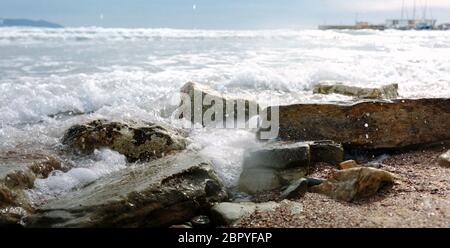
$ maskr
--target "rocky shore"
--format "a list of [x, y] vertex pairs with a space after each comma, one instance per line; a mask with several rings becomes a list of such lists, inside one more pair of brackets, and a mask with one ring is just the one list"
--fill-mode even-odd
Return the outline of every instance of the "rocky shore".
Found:
[[[167, 227], [186, 228], [230, 226], [237, 227], [450, 227], [450, 145], [450, 99], [394, 99], [398, 96], [396, 84], [378, 89], [360, 89], [339, 84], [335, 87], [324, 86], [315, 90], [321, 94], [350, 94], [355, 97], [354, 101], [345, 103], [297, 104], [276, 107], [279, 111], [278, 137], [271, 140], [260, 140], [260, 147], [248, 147], [242, 162], [242, 172], [236, 185], [226, 187], [214, 169], [214, 161], [190, 148], [190, 130], [172, 127], [166, 124], [149, 122], [97, 120], [76, 124], [69, 128], [61, 138], [61, 146], [49, 152], [27, 153], [8, 152], [0, 154], [0, 226], [47, 227]], [[70, 157], [88, 157], [102, 149], [110, 149], [124, 157], [125, 167], [100, 176], [73, 190], [41, 202], [33, 202], [29, 195], [37, 179], [44, 179], [56, 172], [73, 172], [73, 166], [65, 162]], [[239, 101], [243, 107], [244, 121], [249, 121], [253, 116], [253, 109], [259, 109], [260, 105], [250, 100], [224, 96], [200, 84], [189, 82], [180, 91], [188, 96], [205, 97], [224, 103], [220, 107], [220, 116], [237, 120]], [[195, 113], [204, 115], [215, 105], [211, 102], [197, 110], [193, 103], [180, 117], [190, 122], [196, 122]], [[255, 134], [255, 141], [268, 126], [264, 125]], [[266, 111], [273, 112], [276, 106], [269, 106]], [[214, 121], [225, 121], [214, 114]], [[202, 120], [196, 124], [205, 125]]]

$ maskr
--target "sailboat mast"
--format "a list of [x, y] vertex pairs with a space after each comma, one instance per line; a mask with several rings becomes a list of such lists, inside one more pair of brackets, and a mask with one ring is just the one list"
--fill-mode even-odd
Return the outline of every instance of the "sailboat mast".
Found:
[[400, 20], [403, 20], [404, 18], [404, 12], [405, 4], [405, 0], [403, 0], [402, 3], [401, 16]]

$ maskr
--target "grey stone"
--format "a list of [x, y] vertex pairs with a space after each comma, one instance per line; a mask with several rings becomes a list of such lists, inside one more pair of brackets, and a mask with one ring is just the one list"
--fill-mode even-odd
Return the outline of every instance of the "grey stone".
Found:
[[[154, 227], [167, 226], [188, 221], [204, 209], [209, 209], [213, 204], [227, 199], [227, 192], [213, 170], [211, 162], [197, 155], [183, 152], [178, 154], [172, 155], [137, 166], [133, 166], [111, 174], [99, 179], [93, 183], [79, 190], [70, 192], [60, 198], [52, 200], [40, 207], [33, 216], [26, 219], [26, 223], [32, 227]], [[215, 181], [214, 185], [221, 185], [221, 190], [210, 191], [209, 195], [204, 191], [209, 180]], [[216, 193], [211, 195], [211, 191]]]

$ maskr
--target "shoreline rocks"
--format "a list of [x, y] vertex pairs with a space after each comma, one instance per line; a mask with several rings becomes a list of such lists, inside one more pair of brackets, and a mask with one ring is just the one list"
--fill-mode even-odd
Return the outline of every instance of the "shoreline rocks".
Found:
[[[207, 86], [194, 82], [187, 82], [181, 89], [181, 93], [186, 95], [182, 95], [182, 106], [190, 107], [190, 109], [181, 108], [182, 114], [178, 117], [187, 119], [194, 123], [199, 123], [205, 126], [204, 119], [208, 120], [211, 119], [213, 125], [222, 125], [226, 123], [228, 127], [234, 127], [237, 121], [235, 120], [243, 122], [247, 121], [252, 117], [258, 115], [259, 104], [254, 101], [248, 99], [234, 98], [224, 95], [214, 90]], [[217, 123], [218, 119], [214, 116], [208, 119], [210, 110], [216, 110], [224, 115], [222, 117], [223, 122]], [[185, 105], [186, 101], [189, 101], [189, 105]], [[212, 104], [204, 104], [208, 102]], [[190, 99], [185, 99], [186, 96]], [[221, 104], [222, 108], [221, 109], [219, 104]], [[243, 110], [243, 113], [238, 112]]]
[[239, 190], [252, 194], [260, 192], [279, 188], [284, 185], [288, 185], [297, 180], [305, 177], [309, 168], [313, 163], [324, 162], [336, 164], [342, 161], [344, 156], [344, 152], [342, 146], [333, 142], [328, 141], [308, 142], [284, 142], [270, 142], [265, 144], [260, 148], [255, 149], [248, 151], [244, 158], [243, 165], [243, 170], [239, 179]]
[[327, 81], [329, 82], [322, 82], [314, 86], [313, 93], [316, 94], [340, 94], [365, 99], [394, 99], [398, 97], [398, 84], [391, 84], [382, 86], [378, 88], [368, 88], [352, 86], [348, 86], [341, 82]]
[[399, 149], [418, 146], [450, 140], [450, 98], [436, 98], [434, 99], [398, 100], [390, 101], [367, 101], [354, 104], [302, 104], [279, 106], [279, 138], [286, 141], [331, 140], [342, 144], [349, 149]]
[[149, 160], [161, 157], [175, 151], [184, 150], [188, 142], [179, 131], [156, 124], [152, 123], [141, 124], [112, 122], [105, 120], [96, 120], [85, 124], [76, 125], [69, 128], [62, 139], [62, 143], [67, 149], [77, 153], [88, 154], [92, 153], [96, 149], [106, 147], [116, 151], [126, 156], [128, 161], [132, 162], [140, 160]]
[[[57, 199], [51, 200], [37, 209], [35, 214], [26, 219], [26, 223], [31, 227], [163, 227], [185, 222], [207, 210], [216, 202], [221, 202], [228, 198], [227, 193], [222, 183], [213, 170], [211, 162], [197, 155], [183, 152], [178, 154], [172, 155], [140, 165], [131, 167], [106, 176], [83, 188], [69, 193]], [[217, 187], [206, 186], [212, 182]]]
[[34, 185], [34, 181], [39, 178], [44, 178], [48, 177], [49, 173], [54, 170], [61, 170], [62, 166], [58, 159], [46, 154], [35, 153], [33, 154], [27, 154], [15, 152], [8, 152], [4, 154], [0, 154], [0, 225], [7, 225], [20, 226], [21, 219], [34, 211], [34, 207], [27, 195], [26, 190], [31, 189]]
[[394, 184], [394, 175], [386, 171], [378, 169], [366, 167], [359, 167], [357, 168], [352, 168], [338, 171], [329, 179], [320, 184], [321, 185], [311, 187], [311, 192], [327, 195], [331, 198], [343, 201], [351, 202], [352, 201], [372, 196], [378, 192], [382, 187]]

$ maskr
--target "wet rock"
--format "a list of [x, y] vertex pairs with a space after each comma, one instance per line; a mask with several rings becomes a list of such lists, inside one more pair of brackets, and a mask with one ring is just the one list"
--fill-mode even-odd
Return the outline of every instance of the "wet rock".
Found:
[[46, 178], [51, 171], [62, 169], [61, 163], [55, 158], [45, 153], [29, 153], [15, 152], [11, 151], [11, 152], [0, 153], [0, 222], [4, 225], [19, 225], [20, 220], [34, 210], [33, 204], [30, 201], [25, 190], [32, 188], [36, 179], [39, 178]]
[[308, 181], [306, 178], [302, 178], [300, 179], [295, 181], [290, 185], [281, 193], [281, 197], [285, 199], [293, 199], [298, 198], [302, 196], [307, 192], [308, 188]]
[[361, 98], [372, 99], [394, 99], [398, 97], [398, 84], [391, 84], [383, 86], [379, 88], [367, 88], [352, 86], [345, 85], [339, 82], [323, 82], [316, 85], [313, 90], [314, 94], [339, 94]]
[[179, 229], [190, 229], [193, 227], [185, 224], [180, 224], [182, 225], [173, 225], [168, 228]]
[[263, 145], [262, 147], [248, 151], [244, 156], [243, 171], [239, 180], [239, 189], [244, 192], [251, 194], [264, 191], [276, 189], [283, 185], [287, 185], [301, 178], [305, 177], [309, 166], [313, 163], [318, 162], [325, 162], [337, 164], [343, 160], [344, 152], [342, 146], [330, 141], [313, 141], [309, 142], [270, 142]]
[[344, 160], [344, 150], [341, 144], [336, 143], [332, 141], [328, 141], [316, 141], [308, 142], [310, 149], [310, 156], [311, 162], [315, 163], [322, 162], [328, 163], [334, 165], [338, 164]]
[[263, 147], [256, 149], [250, 151], [245, 154], [243, 165], [244, 168], [263, 168], [282, 169], [297, 168], [295, 167], [309, 166], [310, 162], [310, 149], [309, 144], [301, 142], [294, 143], [292, 142], [272, 142], [264, 145]]
[[200, 215], [200, 216], [193, 217], [191, 220], [192, 226], [195, 228], [207, 228], [211, 227], [211, 222], [208, 216], [204, 215]]
[[[209, 118], [208, 110], [212, 110], [217, 106], [217, 110], [222, 112], [223, 116], [221, 117], [223, 122], [217, 124], [221, 125], [227, 121], [232, 121], [230, 125], [234, 128], [235, 120], [246, 121], [253, 116], [257, 116], [259, 107], [256, 102], [248, 99], [234, 98], [222, 94], [213, 90], [207, 86], [194, 82], [188, 82], [182, 87], [181, 92], [186, 95], [182, 98], [182, 106], [190, 107], [190, 109], [180, 109], [181, 113], [179, 118], [184, 118], [196, 123], [206, 124], [203, 120], [208, 119], [214, 120], [213, 125], [216, 125], [216, 116]], [[210, 102], [212, 104], [202, 104], [202, 103]], [[189, 101], [189, 106], [184, 104]], [[223, 106], [220, 108], [219, 103]], [[204, 119], [205, 115], [208, 117]], [[217, 121], [219, 121], [218, 117]]]
[[279, 171], [279, 175], [282, 181], [282, 184], [285, 185], [289, 185], [290, 183], [305, 177], [308, 172], [308, 168], [306, 167], [297, 167], [299, 168], [295, 168], [283, 170]]
[[364, 167], [368, 167], [375, 168], [379, 169], [385, 166], [383, 163], [379, 162], [369, 162], [366, 164], [364, 164]]
[[440, 165], [444, 167], [450, 167], [450, 150], [448, 151], [440, 156], [439, 156], [438, 160]]
[[239, 177], [238, 187], [240, 191], [252, 194], [265, 191], [276, 189], [282, 186], [282, 182], [279, 174], [276, 169], [264, 168], [245, 168]]
[[[130, 167], [108, 175], [81, 189], [70, 192], [60, 198], [52, 200], [40, 207], [33, 216], [26, 219], [26, 223], [33, 227], [152, 227], [169, 226], [187, 221], [210, 208], [216, 202], [220, 202], [227, 199], [227, 192], [213, 170], [211, 162], [195, 154], [182, 152], [136, 166]], [[214, 190], [206, 193], [207, 184], [211, 184], [211, 180], [215, 181], [214, 185], [220, 185], [222, 190]], [[212, 196], [211, 192], [216, 192]]]
[[378, 192], [380, 188], [394, 183], [394, 175], [385, 171], [373, 168], [361, 167], [357, 168], [353, 168], [339, 171], [330, 178], [319, 185], [311, 188], [312, 192], [323, 194], [335, 199], [345, 201], [351, 201], [372, 196]]
[[450, 121], [450, 99], [436, 99], [396, 100], [387, 102], [381, 101], [360, 102], [355, 104], [300, 104], [285, 106], [279, 106], [279, 138], [286, 141], [313, 140], [332, 140], [349, 148], [366, 149], [381, 149], [413, 147], [450, 139]]
[[249, 216], [256, 211], [262, 211], [260, 212], [268, 211], [272, 211], [276, 209], [279, 205], [279, 203], [273, 202], [258, 203], [248, 202], [235, 203], [227, 202], [223, 202], [215, 205], [211, 208], [212, 217], [214, 218], [215, 222], [221, 225], [231, 225], [236, 224], [240, 220], [245, 217]]
[[304, 178], [306, 179], [308, 187], [316, 186], [319, 185], [325, 181], [322, 179], [308, 177]]
[[180, 131], [167, 128], [157, 124], [151, 123], [138, 124], [134, 123], [126, 123], [112, 122], [105, 120], [97, 120], [86, 124], [76, 125], [70, 128], [63, 137], [62, 142], [69, 150], [85, 154], [90, 154], [96, 149], [106, 147], [116, 151], [126, 156], [129, 161], [148, 160], [159, 158], [174, 151], [183, 150], [186, 146], [187, 142]]
[[339, 165], [339, 169], [341, 170], [345, 170], [347, 169], [360, 167], [360, 165], [358, 165], [358, 163], [354, 160], [346, 160], [348, 161], [341, 162]]

